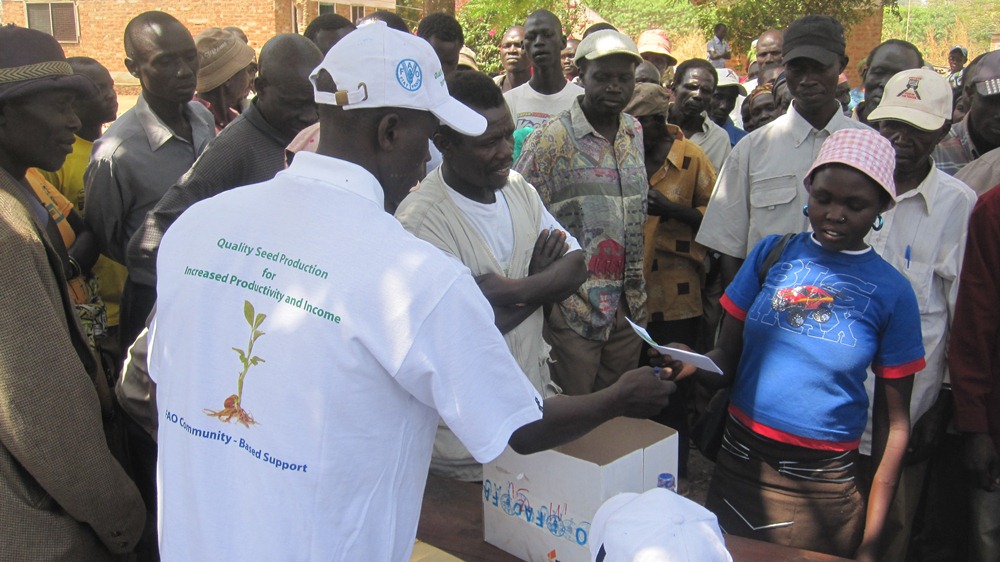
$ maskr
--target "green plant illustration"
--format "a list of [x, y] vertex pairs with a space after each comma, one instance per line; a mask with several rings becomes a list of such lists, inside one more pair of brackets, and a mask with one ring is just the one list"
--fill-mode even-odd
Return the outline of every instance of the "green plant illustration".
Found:
[[242, 407], [242, 396], [245, 377], [251, 367], [266, 362], [263, 358], [252, 354], [255, 342], [266, 333], [258, 330], [267, 316], [262, 313], [256, 314], [253, 305], [248, 301], [244, 301], [244, 316], [251, 330], [250, 338], [246, 350], [235, 347], [232, 348], [238, 355], [243, 368], [238, 377], [237, 392], [225, 399], [223, 409], [218, 411], [207, 409], [203, 409], [206, 414], [227, 423], [234, 421], [243, 424], [246, 428], [257, 424], [252, 415]]

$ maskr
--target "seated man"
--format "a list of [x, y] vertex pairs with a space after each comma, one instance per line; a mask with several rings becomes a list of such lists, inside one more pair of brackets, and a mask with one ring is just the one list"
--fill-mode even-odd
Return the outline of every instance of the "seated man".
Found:
[[[465, 136], [448, 127], [440, 127], [433, 140], [443, 155], [443, 164], [422, 181], [419, 189], [406, 197], [395, 214], [406, 229], [462, 261], [470, 269], [493, 308], [497, 326], [524, 373], [543, 397], [558, 392], [549, 375], [549, 347], [542, 338], [543, 306], [557, 303], [572, 294], [588, 277], [582, 251], [574, 237], [566, 235], [559, 224], [544, 207], [535, 189], [519, 173], [510, 171], [514, 123], [499, 88], [485, 74], [470, 72], [453, 75], [448, 81], [450, 94], [487, 118], [487, 131], [478, 137]], [[481, 480], [481, 467], [445, 425], [440, 425], [431, 468], [441, 475], [466, 480]]]

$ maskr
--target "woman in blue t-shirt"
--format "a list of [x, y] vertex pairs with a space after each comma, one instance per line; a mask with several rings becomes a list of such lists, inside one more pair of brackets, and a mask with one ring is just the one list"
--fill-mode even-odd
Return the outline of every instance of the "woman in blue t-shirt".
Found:
[[[721, 300], [726, 312], [717, 346], [710, 355], [733, 382], [728, 419], [706, 506], [717, 514], [720, 524], [727, 533], [862, 560], [875, 560], [878, 541], [895, 488], [909, 435], [908, 407], [913, 376], [924, 365], [918, 306], [909, 282], [863, 242], [870, 228], [881, 229], [882, 213], [894, 205], [894, 149], [875, 131], [850, 129], [835, 132], [823, 145], [804, 182], [810, 198], [804, 210], [815, 232], [794, 235], [765, 272], [769, 253], [782, 238], [776, 235], [763, 239], [751, 252]], [[873, 412], [874, 434], [872, 456], [876, 470], [867, 504], [855, 483], [859, 442], [866, 423], [868, 400], [864, 385], [869, 364], [877, 375]], [[700, 378], [719, 376], [700, 372]]]

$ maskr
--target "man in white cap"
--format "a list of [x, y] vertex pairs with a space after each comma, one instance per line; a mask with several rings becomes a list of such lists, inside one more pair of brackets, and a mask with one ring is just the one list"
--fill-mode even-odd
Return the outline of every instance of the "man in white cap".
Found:
[[[882, 544], [883, 560], [905, 560], [910, 531], [923, 488], [929, 460], [948, 425], [952, 400], [947, 378], [946, 349], [958, 291], [958, 278], [961, 271], [969, 218], [976, 201], [976, 194], [962, 182], [938, 170], [931, 158], [932, 150], [949, 131], [953, 94], [945, 78], [930, 70], [918, 68], [897, 73], [887, 81], [880, 92], [881, 102], [869, 115], [869, 119], [893, 145], [897, 156], [894, 177], [897, 194], [897, 206], [883, 214], [885, 225], [868, 233], [867, 242], [911, 282], [918, 301], [926, 367], [915, 375], [910, 404], [910, 419], [913, 427], [896, 494], [887, 519]], [[871, 453], [871, 417], [869, 413], [869, 422], [861, 444], [862, 455]], [[875, 374], [869, 370], [867, 384], [870, 398], [874, 395]]]
[[546, 321], [545, 339], [553, 348], [552, 379], [569, 395], [587, 394], [614, 384], [620, 373], [636, 363], [642, 342], [632, 331], [625, 316], [640, 324], [646, 324], [646, 295], [643, 274], [643, 228], [646, 218], [646, 194], [648, 190], [641, 130], [636, 120], [622, 111], [633, 95], [635, 66], [643, 62], [632, 39], [615, 30], [601, 30], [583, 38], [574, 59], [580, 68], [585, 94], [573, 100], [569, 110], [556, 115], [528, 137], [514, 168], [538, 190], [548, 210], [582, 246], [588, 266], [588, 278], [574, 294], [553, 308]]
[[708, 103], [708, 113], [714, 123], [725, 130], [729, 137], [731, 146], [735, 146], [738, 141], [747, 135], [746, 131], [736, 125], [730, 115], [747, 95], [746, 89], [740, 84], [738, 75], [731, 68], [717, 69], [718, 79], [714, 93]]
[[[321, 136], [317, 153], [299, 152], [288, 169], [269, 181], [229, 191], [190, 207], [164, 235], [158, 257], [158, 311], [149, 333], [149, 375], [157, 382], [161, 551], [164, 561], [228, 558], [263, 560], [295, 559], [398, 561], [410, 558], [435, 428], [442, 417], [478, 460], [486, 462], [500, 454], [509, 441], [517, 451], [532, 452], [577, 436], [594, 426], [585, 422], [566, 425], [557, 403], [542, 418], [542, 401], [519, 369], [494, 325], [490, 306], [465, 267], [407, 233], [390, 214], [421, 176], [428, 156], [427, 140], [440, 122], [465, 135], [482, 134], [486, 119], [449, 96], [439, 59], [428, 42], [377, 23], [359, 28], [337, 43], [311, 75], [320, 112]], [[638, 369], [631, 381], [645, 392], [667, 396], [674, 386]]]

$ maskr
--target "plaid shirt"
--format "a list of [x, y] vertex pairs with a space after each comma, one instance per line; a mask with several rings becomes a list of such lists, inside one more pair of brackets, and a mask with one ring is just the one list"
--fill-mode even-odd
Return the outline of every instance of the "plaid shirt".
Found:
[[976, 148], [968, 132], [968, 114], [963, 120], [953, 125], [948, 134], [937, 146], [932, 154], [933, 159], [938, 169], [953, 176], [967, 164], [980, 156], [980, 152]]
[[646, 195], [648, 187], [645, 169], [641, 131], [637, 121], [627, 114], [620, 114], [618, 132], [612, 143], [596, 132], [583, 113], [578, 96], [569, 110], [556, 115], [528, 137], [515, 167], [537, 190], [548, 210], [580, 243], [588, 263], [588, 278], [576, 293], [559, 304], [567, 325], [584, 338], [606, 342], [623, 295], [632, 319], [642, 324], [646, 319], [646, 295], [642, 269], [643, 259], [643, 228], [646, 218]]

